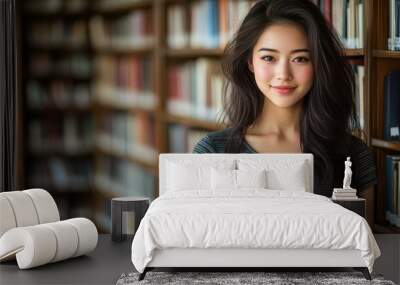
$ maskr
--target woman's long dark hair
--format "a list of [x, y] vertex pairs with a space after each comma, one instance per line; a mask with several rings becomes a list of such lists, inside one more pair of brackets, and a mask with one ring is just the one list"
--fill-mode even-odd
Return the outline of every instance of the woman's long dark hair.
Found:
[[313, 153], [315, 157], [321, 159], [321, 170], [328, 182], [332, 179], [333, 158], [346, 153], [351, 137], [351, 133], [356, 129], [357, 121], [355, 113], [354, 92], [355, 87], [354, 76], [351, 66], [344, 56], [344, 49], [336, 34], [326, 22], [318, 7], [310, 1], [302, 0], [263, 0], [258, 2], [251, 8], [234, 37], [225, 48], [222, 69], [226, 79], [224, 87], [224, 108], [225, 112], [223, 120], [233, 130], [225, 148], [226, 152], [239, 152], [243, 145], [246, 130], [255, 123], [262, 113], [265, 97], [257, 86], [254, 75], [249, 69], [248, 64], [251, 58], [253, 49], [259, 37], [269, 25], [277, 23], [291, 23], [301, 26], [305, 31], [308, 41], [311, 59], [314, 69], [314, 82], [309, 92], [303, 99], [303, 108], [300, 118], [300, 139], [302, 151]]

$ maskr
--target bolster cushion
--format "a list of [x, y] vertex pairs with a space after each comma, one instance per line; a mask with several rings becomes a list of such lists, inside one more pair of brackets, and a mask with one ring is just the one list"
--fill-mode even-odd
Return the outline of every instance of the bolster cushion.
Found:
[[23, 191], [13, 191], [0, 193], [0, 237], [9, 230], [16, 227], [22, 227], [31, 226], [44, 223], [55, 222], [60, 220], [59, 213], [55, 202], [51, 195], [46, 191], [42, 189], [31, 189]]
[[95, 249], [98, 239], [98, 234], [95, 225], [89, 220], [85, 218], [74, 218], [72, 219], [50, 223], [31, 226], [14, 228], [7, 231], [0, 239], [0, 261], [12, 259], [16, 257], [18, 265], [20, 269], [26, 269], [39, 266], [48, 263], [55, 262], [69, 258], [79, 256], [87, 253]]

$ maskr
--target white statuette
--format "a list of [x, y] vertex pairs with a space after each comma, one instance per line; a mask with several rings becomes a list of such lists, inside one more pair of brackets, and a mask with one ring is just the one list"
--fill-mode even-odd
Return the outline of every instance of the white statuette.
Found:
[[345, 162], [344, 181], [343, 179], [343, 189], [352, 189], [350, 185], [351, 185], [352, 174], [351, 165], [352, 167], [352, 162], [350, 161], [350, 157], [347, 157], [347, 160]]

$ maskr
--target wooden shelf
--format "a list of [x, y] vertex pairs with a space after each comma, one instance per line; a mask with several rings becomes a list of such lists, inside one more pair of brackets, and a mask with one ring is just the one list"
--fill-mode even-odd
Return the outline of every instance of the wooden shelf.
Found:
[[81, 185], [74, 187], [68, 185], [64, 187], [61, 187], [52, 183], [46, 184], [29, 184], [29, 182], [27, 188], [39, 188], [37, 187], [44, 189], [50, 193], [51, 194], [60, 197], [64, 196], [83, 195], [88, 196], [91, 192], [92, 186], [90, 183], [86, 185]]
[[111, 54], [138, 54], [138, 55], [150, 53], [154, 52], [154, 48], [153, 46], [135, 47], [126, 47], [110, 46], [108, 47], [94, 47], [94, 52], [98, 53]]
[[155, 109], [151, 108], [151, 109], [138, 106], [131, 106], [119, 104], [109, 104], [100, 100], [96, 99], [95, 104], [99, 109], [108, 109], [113, 110], [126, 111], [130, 113], [137, 113], [142, 112], [146, 113], [150, 115], [155, 115]]
[[132, 162], [144, 168], [148, 171], [154, 174], [158, 171], [158, 167], [156, 159], [153, 163], [152, 163], [142, 159], [134, 156], [134, 155], [124, 153], [102, 148], [100, 146], [96, 146], [96, 152], [101, 155], [105, 155], [112, 156], [122, 159], [127, 159]]
[[33, 73], [26, 75], [26, 79], [32, 79], [45, 81], [58, 80], [69, 80], [86, 82], [91, 80], [90, 76], [81, 76], [73, 74], [62, 74], [58, 73], [40, 74], [31, 74]]
[[382, 50], [373, 50], [373, 56], [379, 58], [387, 58], [396, 59], [400, 59], [400, 51], [396, 51]]
[[166, 52], [166, 56], [172, 58], [188, 58], [207, 57], [219, 57], [223, 55], [223, 50], [221, 49], [199, 49], [186, 48], [182, 49], [167, 49]]
[[59, 148], [61, 149], [55, 149], [51, 150], [51, 149], [44, 151], [29, 150], [27, 155], [34, 156], [41, 156], [45, 157], [52, 156], [71, 157], [69, 158], [76, 157], [88, 157], [93, 155], [93, 151], [89, 149], [81, 149], [73, 151], [65, 150], [67, 149], [63, 149]]
[[28, 48], [34, 52], [50, 52], [69, 53], [74, 52], [85, 53], [90, 52], [90, 49], [88, 45], [77, 46], [69, 44], [67, 42], [63, 44], [42, 44], [44, 45], [38, 44], [33, 44]]
[[397, 227], [389, 224], [380, 225], [376, 224], [374, 226], [374, 233], [383, 234], [400, 234], [400, 228]]
[[64, 107], [50, 106], [52, 107], [34, 108], [28, 107], [29, 113], [29, 115], [46, 115], [50, 113], [60, 115], [62, 116], [66, 113], [70, 113], [78, 115], [85, 115], [92, 111], [91, 107], [82, 108], [78, 107]]
[[371, 145], [375, 147], [377, 147], [391, 150], [396, 151], [400, 151], [400, 142], [387, 141], [379, 139], [373, 138], [371, 141]]
[[69, 18], [73, 19], [80, 18], [88, 18], [90, 15], [90, 11], [86, 9], [85, 9], [78, 11], [70, 11], [61, 9], [57, 11], [34, 11], [24, 10], [23, 12], [25, 17], [34, 19], [39, 18], [46, 18], [52, 20], [68, 19]]
[[174, 115], [170, 114], [166, 114], [162, 116], [163, 120], [170, 123], [176, 123], [191, 127], [201, 128], [213, 131], [219, 130], [223, 128], [224, 127], [217, 124], [217, 123], [199, 119], [183, 116]]
[[360, 48], [362, 49], [346, 49], [345, 51], [345, 55], [349, 57], [357, 57], [364, 56], [364, 49]]
[[93, 9], [93, 12], [99, 14], [105, 15], [110, 14], [114, 14], [130, 12], [134, 9], [144, 8], [148, 8], [151, 7], [154, 1], [150, 0], [141, 0], [139, 1], [132, 1], [131, 3], [117, 4], [105, 6], [100, 6]]

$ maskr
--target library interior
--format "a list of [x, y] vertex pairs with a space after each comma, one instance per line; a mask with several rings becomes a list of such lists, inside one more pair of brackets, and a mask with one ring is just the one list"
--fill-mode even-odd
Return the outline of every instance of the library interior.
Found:
[[[160, 153], [191, 153], [199, 140], [211, 132], [223, 129], [225, 123], [220, 120], [223, 114], [223, 95], [224, 77], [221, 71], [221, 61], [224, 55], [224, 48], [234, 34], [247, 12], [256, 1], [252, 0], [195, 0], [39, 0], [35, 1], [16, 1], [18, 64], [16, 151], [16, 189], [44, 188], [53, 196], [59, 209], [61, 218], [86, 217], [93, 221], [101, 233], [111, 232], [111, 198], [130, 196], [148, 197], [151, 201], [158, 197], [158, 158]], [[375, 158], [378, 182], [374, 189], [373, 218], [372, 228], [374, 233], [400, 233], [400, 223], [396, 223], [400, 216], [400, 149], [399, 126], [400, 101], [398, 92], [400, 79], [400, 4], [398, 0], [382, 1], [362, 0], [332, 1], [314, 0], [333, 29], [335, 29], [345, 48], [345, 57], [351, 63], [355, 77], [355, 99], [361, 139], [370, 147]]]

